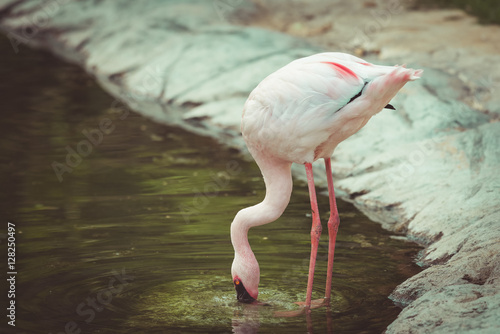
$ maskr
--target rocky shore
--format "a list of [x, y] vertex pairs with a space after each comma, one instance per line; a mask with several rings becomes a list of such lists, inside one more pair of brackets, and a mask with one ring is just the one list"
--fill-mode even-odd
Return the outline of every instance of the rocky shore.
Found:
[[500, 327], [500, 69], [500, 26], [477, 26], [473, 18], [454, 10], [421, 12], [408, 9], [407, 2], [398, 0], [343, 2], [294, 0], [290, 1], [156, 1], [141, 2], [125, 0], [94, 3], [69, 0], [1, 0], [0, 5], [0, 26], [11, 42], [13, 52], [22, 52], [27, 46], [45, 48], [82, 67], [116, 98], [113, 108], [126, 105], [145, 116], [217, 138], [226, 144], [245, 150], [239, 132], [241, 109], [248, 94], [266, 75], [294, 59], [326, 50], [351, 52], [377, 63], [404, 63], [425, 70], [423, 78], [406, 86], [393, 102], [397, 111], [384, 111], [373, 118], [364, 129], [340, 145], [333, 156], [334, 178], [341, 197], [352, 202], [373, 220], [389, 230], [405, 233], [408, 239], [426, 246], [417, 261], [426, 269], [397, 287], [390, 297], [405, 308], [386, 333], [499, 333]]

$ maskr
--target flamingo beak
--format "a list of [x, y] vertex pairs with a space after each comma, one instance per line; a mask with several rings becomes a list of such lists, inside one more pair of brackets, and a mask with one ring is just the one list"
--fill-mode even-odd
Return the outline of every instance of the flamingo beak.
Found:
[[237, 294], [237, 300], [244, 303], [251, 303], [257, 300], [254, 298], [248, 293], [243, 284], [239, 279], [235, 279], [233, 283], [234, 283], [236, 292]]

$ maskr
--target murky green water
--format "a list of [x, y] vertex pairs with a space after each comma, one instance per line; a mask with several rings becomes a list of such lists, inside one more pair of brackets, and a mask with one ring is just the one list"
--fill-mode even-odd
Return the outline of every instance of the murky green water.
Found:
[[[314, 309], [311, 317], [278, 318], [273, 312], [296, 309], [293, 302], [305, 299], [309, 253], [310, 210], [306, 184], [296, 184], [289, 207], [279, 221], [251, 230], [250, 241], [261, 266], [260, 298], [272, 306], [243, 305], [236, 302], [230, 274], [233, 252], [229, 236], [229, 226], [236, 211], [261, 200], [265, 191], [258, 167], [208, 138], [199, 137], [178, 129], [155, 124], [133, 113], [127, 115], [112, 109], [114, 99], [102, 92], [79, 68], [60, 62], [49, 55], [23, 47], [15, 54], [6, 40], [2, 39], [0, 57], [1, 162], [0, 235], [2, 258], [1, 277], [7, 272], [5, 256], [7, 221], [15, 223], [17, 231], [16, 328], [8, 327], [5, 315], [0, 316], [2, 330], [18, 333], [186, 333], [194, 332], [245, 333], [306, 332], [308, 327], [316, 332], [357, 333], [381, 333], [400, 311], [386, 297], [397, 284], [419, 270], [410, 260], [417, 250], [416, 246], [389, 238], [389, 234], [363, 216], [347, 203], [338, 203], [341, 216], [334, 271], [334, 301], [332, 309]], [[327, 236], [324, 232], [320, 249], [313, 298], [321, 298], [325, 292]], [[1, 308], [7, 307], [7, 286], [2, 283]], [[327, 222], [327, 198], [321, 198], [322, 218]], [[74, 155], [66, 161], [68, 151], [79, 149], [82, 156], [80, 161]], [[96, 145], [85, 144], [84, 129], [90, 133]], [[58, 180], [53, 166], [54, 160], [61, 176], [62, 182]], [[97, 131], [101, 124], [102, 139]]]

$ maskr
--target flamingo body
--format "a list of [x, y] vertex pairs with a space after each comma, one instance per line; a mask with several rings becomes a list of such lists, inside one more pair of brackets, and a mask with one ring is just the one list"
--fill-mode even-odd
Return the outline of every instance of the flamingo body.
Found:
[[[244, 138], [251, 152], [264, 151], [269, 155], [296, 163], [312, 162], [320, 158], [329, 158], [337, 145], [365, 125], [369, 118], [383, 109], [407, 81], [416, 79], [420, 72], [400, 67], [374, 65], [354, 56], [341, 53], [322, 53], [294, 61], [265, 78], [251, 93], [244, 107], [241, 129]], [[350, 103], [350, 99], [361, 92], [360, 96]]]
[[[239, 211], [231, 226], [231, 237], [235, 253], [232, 269], [232, 274], [239, 300], [250, 301], [257, 298], [260, 273], [258, 263], [249, 245], [247, 236], [248, 230], [252, 227], [272, 222], [280, 216], [288, 204], [292, 188], [291, 163], [306, 164], [313, 213], [317, 215], [317, 209], [314, 205], [315, 197], [311, 163], [321, 158], [327, 162], [327, 169], [330, 169], [330, 157], [338, 144], [361, 129], [371, 117], [382, 110], [403, 86], [407, 82], [419, 78], [423, 71], [408, 69], [403, 66], [382, 66], [369, 63], [359, 58], [343, 53], [321, 53], [293, 61], [265, 78], [251, 93], [244, 107], [241, 126], [243, 137], [251, 153], [262, 172], [266, 186], [266, 197], [261, 203]], [[321, 229], [318, 216], [313, 216], [311, 265], [313, 273], [316, 254], [313, 255], [315, 240], [319, 240]], [[336, 208], [330, 171], [329, 177], [331, 208], [336, 212]], [[329, 229], [331, 221], [336, 220], [335, 234], [330, 233], [330, 238], [335, 238], [338, 225], [338, 213], [336, 218], [330, 218]], [[312, 290], [312, 279], [310, 270], [308, 288], [308, 299], [310, 307], [310, 284]], [[333, 266], [333, 253], [330, 261]]]

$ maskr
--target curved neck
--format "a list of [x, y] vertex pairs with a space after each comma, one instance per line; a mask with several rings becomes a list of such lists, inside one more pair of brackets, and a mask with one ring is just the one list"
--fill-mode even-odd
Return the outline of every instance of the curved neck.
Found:
[[244, 257], [253, 257], [253, 253], [250, 248], [247, 236], [248, 230], [252, 227], [267, 224], [279, 218], [288, 205], [292, 189], [291, 163], [263, 157], [254, 156], [257, 163], [262, 173], [266, 187], [266, 194], [264, 200], [260, 203], [250, 207], [240, 210], [235, 217], [231, 225], [231, 240], [236, 253]]

